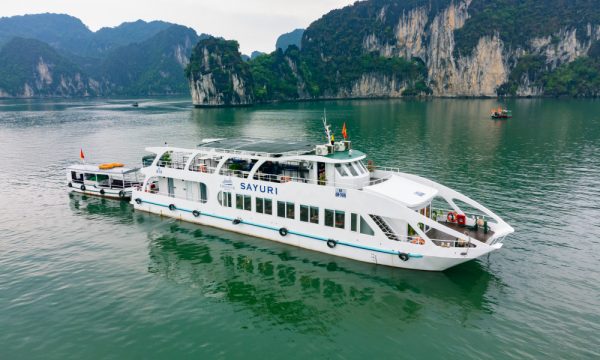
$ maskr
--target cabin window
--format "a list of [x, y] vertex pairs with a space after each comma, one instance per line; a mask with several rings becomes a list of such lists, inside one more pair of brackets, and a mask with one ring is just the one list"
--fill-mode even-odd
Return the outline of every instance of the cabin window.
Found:
[[85, 173], [84, 178], [85, 176], [85, 180], [90, 181], [96, 181], [96, 174], [90, 173]]
[[199, 187], [200, 201], [202, 203], [206, 203], [207, 201], [207, 188], [206, 184], [202, 183], [199, 183]]
[[225, 207], [232, 207], [232, 194], [229, 192], [219, 192], [217, 197], [218, 199], [219, 204]]
[[279, 217], [287, 218], [289, 219], [293, 219], [295, 218], [295, 214], [294, 203], [290, 202], [286, 202], [278, 201], [277, 204], [277, 213]]
[[357, 219], [358, 215], [354, 213], [351, 213], [351, 225], [350, 229], [355, 232], [358, 231], [358, 223]]
[[345, 212], [336, 210], [325, 209], [325, 225], [331, 227], [341, 228], [345, 228]]
[[249, 195], [245, 195], [237, 194], [236, 197], [236, 207], [237, 209], [251, 211], [251, 196]]
[[339, 174], [343, 177], [344, 177], [348, 176], [348, 174], [344, 168], [341, 164], [335, 164], [335, 168], [338, 173]]
[[255, 202], [256, 206], [256, 212], [265, 214], [270, 215], [272, 215], [272, 201], [271, 199], [263, 198], [259, 198], [257, 197]]
[[308, 222], [318, 224], [319, 222], [319, 208], [317, 207], [310, 206], [304, 205], [300, 205], [300, 220], [304, 222]]
[[347, 167], [349, 171], [352, 175], [353, 176], [358, 176], [358, 172], [357, 171], [352, 165], [352, 164], [348, 163], [350, 164], [346, 164]]
[[375, 233], [366, 221], [361, 215], [360, 217], [360, 233], [373, 236]]

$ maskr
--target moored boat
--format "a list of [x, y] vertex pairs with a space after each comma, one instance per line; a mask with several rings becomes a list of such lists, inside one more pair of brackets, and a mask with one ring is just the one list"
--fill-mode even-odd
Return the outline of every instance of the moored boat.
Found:
[[141, 185], [141, 179], [139, 175], [139, 168], [128, 168], [120, 163], [105, 163], [103, 164], [76, 164], [72, 165], [67, 168], [67, 185], [72, 191], [81, 193], [109, 198], [130, 200], [133, 188]]

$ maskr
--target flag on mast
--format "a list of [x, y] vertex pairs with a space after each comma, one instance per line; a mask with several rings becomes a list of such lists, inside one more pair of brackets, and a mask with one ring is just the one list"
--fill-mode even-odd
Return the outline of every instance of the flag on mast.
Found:
[[85, 161], [85, 157], [84, 153], [82, 149], [80, 149], [80, 156], [79, 156], [82, 161]]
[[342, 133], [344, 140], [347, 140], [348, 137], [347, 132], [346, 123], [344, 122], [342, 130]]

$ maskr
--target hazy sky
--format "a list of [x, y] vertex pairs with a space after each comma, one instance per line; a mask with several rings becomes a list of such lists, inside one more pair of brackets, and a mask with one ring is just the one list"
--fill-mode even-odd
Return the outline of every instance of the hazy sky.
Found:
[[241, 52], [249, 54], [253, 50], [268, 52], [273, 51], [277, 37], [296, 28], [305, 28], [312, 22], [331, 10], [353, 3], [355, 0], [236, 0], [147, 0], [141, 1], [121, 0], [1, 0], [0, 16], [8, 16], [47, 12], [68, 14], [79, 18], [93, 31], [105, 26], [115, 26], [125, 21], [144, 20], [163, 20], [188, 26], [195, 29], [198, 33], [206, 33], [240, 41]]

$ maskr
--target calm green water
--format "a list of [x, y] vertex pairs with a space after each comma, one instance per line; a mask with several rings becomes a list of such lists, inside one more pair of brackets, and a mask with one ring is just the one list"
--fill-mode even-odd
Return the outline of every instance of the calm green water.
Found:
[[[507, 102], [516, 118], [502, 122], [488, 120], [488, 110], [498, 104], [493, 100], [367, 101], [294, 104], [240, 109], [193, 110], [186, 99], [148, 99], [136, 110], [126, 101], [0, 101], [0, 358], [4, 359], [127, 358], [341, 358], [356, 359], [394, 357], [402, 358], [505, 359], [550, 358], [579, 359], [600, 358], [600, 100], [519, 100]], [[78, 160], [79, 148], [83, 148], [89, 161], [121, 161], [136, 166], [146, 147], [165, 143], [190, 148], [206, 137], [251, 136], [324, 140], [319, 118], [324, 106], [339, 135], [344, 120], [355, 147], [368, 153], [376, 164], [394, 166], [438, 180], [476, 198], [507, 219], [516, 230], [500, 252], [442, 273], [417, 272], [374, 266], [133, 211], [129, 204], [67, 194], [63, 168]]]

